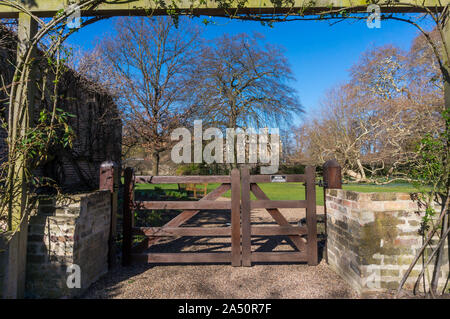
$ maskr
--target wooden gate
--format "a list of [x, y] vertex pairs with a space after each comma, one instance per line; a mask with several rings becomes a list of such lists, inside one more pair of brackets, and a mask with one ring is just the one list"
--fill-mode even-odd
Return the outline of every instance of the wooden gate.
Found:
[[[315, 191], [315, 167], [309, 165], [306, 169], [306, 174], [284, 175], [250, 175], [247, 167], [242, 170], [241, 211], [242, 245], [242, 266], [251, 266], [252, 262], [306, 262], [310, 265], [318, 265], [317, 238], [316, 198]], [[276, 183], [279, 182], [305, 182], [306, 190], [305, 200], [270, 200], [258, 185], [258, 183]], [[280, 235], [287, 235], [297, 250], [292, 252], [253, 252], [251, 248], [251, 236], [278, 236]], [[299, 226], [290, 224], [287, 220], [280, 212], [278, 208], [306, 208], [306, 226]], [[252, 226], [251, 221], [251, 209], [264, 208], [272, 217], [279, 226]], [[256, 200], [250, 200], [251, 192], [256, 198]]]
[[[234, 266], [240, 266], [240, 174], [238, 169], [233, 169], [230, 176], [133, 176], [132, 168], [125, 168], [124, 183], [123, 238], [123, 264], [127, 265], [134, 261], [142, 261], [150, 263], [209, 263], [230, 262]], [[193, 183], [220, 183], [221, 185], [198, 201], [134, 201], [134, 185], [137, 183], [165, 184], [180, 183], [186, 184]], [[161, 238], [172, 236], [231, 236], [231, 252], [203, 253], [150, 253], [146, 254], [142, 252], [158, 242]], [[180, 214], [161, 227], [134, 227], [134, 212], [141, 209], [168, 209], [183, 210]], [[179, 227], [196, 215], [201, 210], [231, 210], [231, 227]], [[231, 189], [231, 201], [215, 201], [219, 196]], [[145, 235], [145, 240], [133, 246], [133, 239], [135, 235]]]
[[[229, 262], [234, 266], [251, 266], [252, 262], [307, 262], [309, 266], [318, 264], [317, 246], [315, 187], [315, 167], [306, 167], [306, 174], [288, 175], [249, 175], [249, 168], [243, 168], [241, 177], [238, 169], [233, 169], [230, 176], [133, 176], [132, 168], [126, 168], [124, 174], [123, 238], [123, 264], [128, 265], [133, 261], [152, 263], [218, 263]], [[198, 201], [134, 201], [134, 188], [136, 183], [166, 184], [179, 183], [221, 183], [218, 187]], [[203, 237], [226, 236], [231, 236], [231, 252], [199, 253], [142, 253], [163, 238], [173, 236], [199, 236]], [[269, 200], [257, 183], [270, 183], [272, 182], [303, 182], [306, 186], [306, 200]], [[134, 227], [134, 212], [143, 209], [166, 209], [183, 210], [180, 214], [161, 227]], [[202, 210], [229, 210], [231, 214], [231, 227], [179, 227]], [[290, 252], [251, 252], [251, 236], [278, 236], [287, 235], [295, 246], [296, 251]], [[277, 208], [306, 208], [306, 226], [299, 226], [290, 224]], [[276, 222], [278, 226], [251, 226], [251, 209], [264, 208]], [[220, 197], [231, 188], [231, 201], [214, 201]], [[133, 242], [136, 235], [146, 236], [144, 240], [134, 245]], [[250, 193], [253, 193], [257, 200], [250, 200]]]

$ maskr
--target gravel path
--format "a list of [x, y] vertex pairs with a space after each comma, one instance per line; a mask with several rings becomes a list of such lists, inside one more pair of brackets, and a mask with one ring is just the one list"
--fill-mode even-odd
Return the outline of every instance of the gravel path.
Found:
[[[135, 265], [128, 267], [118, 267], [90, 287], [82, 298], [268, 298], [357, 298], [357, 294], [335, 273], [322, 261], [318, 266], [312, 267], [302, 264], [257, 264], [250, 267], [233, 267], [228, 264], [224, 265]], [[149, 251], [158, 252], [203, 251], [203, 252], [230, 251], [230, 238], [207, 238], [183, 237], [163, 241], [159, 244], [151, 247]], [[288, 251], [293, 249], [288, 238], [284, 236], [271, 236], [252, 238], [252, 250], [265, 251], [275, 250], [280, 251]], [[201, 212], [184, 225], [209, 227], [228, 226], [230, 213], [216, 211], [214, 212]], [[274, 224], [273, 220], [269, 214], [263, 210], [253, 210], [252, 215], [252, 224]], [[294, 224], [305, 217], [304, 209], [280, 210], [288, 221]], [[319, 257], [322, 253], [323, 241], [319, 246]], [[324, 208], [318, 207], [318, 213], [322, 213]], [[319, 233], [323, 226], [318, 224]], [[219, 200], [230, 200], [222, 198]]]
[[255, 265], [251, 267], [233, 267], [226, 265], [142, 266], [134, 266], [126, 268], [120, 267], [110, 273], [92, 286], [83, 298], [188, 298], [241, 298], [245, 299], [254, 298], [357, 298], [356, 293], [322, 261], [317, 267], [310, 267], [306, 265]]

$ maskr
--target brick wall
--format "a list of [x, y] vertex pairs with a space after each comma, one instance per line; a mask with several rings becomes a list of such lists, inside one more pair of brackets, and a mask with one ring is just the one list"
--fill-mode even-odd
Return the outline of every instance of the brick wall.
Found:
[[[110, 227], [110, 191], [98, 191], [97, 192], [69, 197], [55, 204], [55, 200], [44, 200], [40, 202], [38, 212], [30, 218], [28, 237], [28, 246], [25, 296], [31, 298], [57, 298], [78, 296], [108, 270], [107, 256], [108, 252], [108, 242]], [[81, 289], [67, 287], [67, 267], [73, 264], [79, 265], [81, 272]]]
[[[327, 191], [326, 197], [329, 265], [335, 270], [360, 293], [371, 291], [394, 289], [398, 288], [399, 283], [421, 245], [422, 237], [418, 232], [423, 214], [418, 207], [416, 202], [412, 201], [409, 194], [403, 193], [361, 193], [350, 191], [333, 189]], [[419, 272], [422, 268], [419, 261], [405, 286], [406, 289], [411, 289]], [[440, 287], [444, 284], [448, 276], [448, 266], [444, 266], [440, 278]], [[448, 249], [446, 247], [443, 262], [448, 265]]]

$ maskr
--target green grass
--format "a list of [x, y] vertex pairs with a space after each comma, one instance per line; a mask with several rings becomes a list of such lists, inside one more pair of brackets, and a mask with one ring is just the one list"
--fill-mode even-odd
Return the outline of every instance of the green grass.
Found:
[[[261, 188], [271, 200], [301, 200], [305, 199], [305, 187], [300, 183], [263, 183], [258, 184]], [[366, 193], [371, 192], [407, 192], [405, 193], [415, 192], [416, 190], [412, 185], [406, 184], [380, 185], [358, 184], [352, 184], [350, 185], [344, 185], [343, 189]], [[138, 184], [136, 187], [137, 190], [151, 190], [155, 189], [155, 186], [165, 190], [177, 191], [177, 184], [162, 184], [158, 185], [148, 184]], [[316, 186], [316, 201], [317, 205], [323, 205], [323, 188]], [[220, 185], [218, 184], [208, 184], [207, 191], [210, 192]], [[230, 197], [230, 190], [223, 195], [225, 197]], [[198, 194], [202, 194], [203, 190], [200, 184]], [[253, 195], [251, 199], [255, 199]]]

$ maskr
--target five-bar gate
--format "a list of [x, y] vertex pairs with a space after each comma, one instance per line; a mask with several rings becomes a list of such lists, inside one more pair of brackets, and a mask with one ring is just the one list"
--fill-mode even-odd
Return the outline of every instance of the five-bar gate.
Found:
[[[307, 166], [305, 174], [285, 175], [250, 175], [247, 166], [240, 171], [234, 168], [229, 176], [134, 176], [132, 168], [126, 168], [124, 174], [123, 242], [123, 264], [128, 265], [133, 261], [153, 263], [230, 263], [234, 266], [251, 266], [252, 262], [306, 262], [310, 265], [318, 265], [315, 189], [315, 167]], [[134, 201], [134, 187], [136, 183], [166, 184], [179, 183], [220, 183], [218, 187], [198, 201]], [[195, 236], [200, 237], [231, 236], [231, 252], [195, 253], [144, 253], [144, 251], [164, 238], [175, 236]], [[306, 187], [306, 200], [270, 200], [257, 184], [270, 182], [303, 182]], [[179, 227], [202, 210], [229, 210], [231, 214], [231, 227]], [[140, 209], [183, 210], [180, 214], [161, 227], [134, 227], [134, 212]], [[252, 236], [277, 236], [287, 235], [297, 250], [286, 252], [253, 252], [251, 242]], [[278, 208], [306, 208], [306, 226], [291, 225], [281, 213]], [[265, 208], [278, 225], [274, 226], [252, 226], [251, 219], [251, 209]], [[231, 201], [216, 201], [219, 197], [231, 188]], [[136, 235], [143, 235], [145, 239], [133, 246], [133, 240]], [[249, 200], [252, 192], [257, 200]]]

